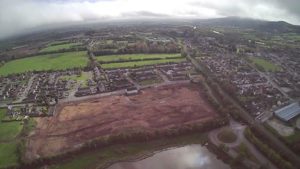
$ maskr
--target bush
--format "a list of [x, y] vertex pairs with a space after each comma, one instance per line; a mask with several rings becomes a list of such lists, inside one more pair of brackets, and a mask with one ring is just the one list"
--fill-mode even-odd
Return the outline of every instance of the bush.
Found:
[[255, 145], [261, 152], [275, 164], [280, 168], [288, 169], [292, 169], [294, 168], [291, 164], [291, 163], [282, 158], [279, 154], [272, 149], [266, 144], [265, 144], [262, 142], [253, 134], [249, 128], [248, 127], [245, 131], [245, 135], [247, 139]]

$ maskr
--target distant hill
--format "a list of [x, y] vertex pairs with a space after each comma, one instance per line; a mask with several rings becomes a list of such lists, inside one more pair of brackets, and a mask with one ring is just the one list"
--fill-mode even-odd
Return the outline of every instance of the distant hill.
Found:
[[208, 19], [204, 20], [200, 20], [194, 21], [195, 24], [201, 26], [223, 27], [239, 28], [244, 29], [253, 29], [257, 31], [260, 31], [274, 33], [285, 33], [289, 32], [300, 33], [300, 26], [296, 25], [293, 25], [283, 21], [268, 21], [253, 19], [248, 18], [232, 17], [225, 17], [227, 18]]

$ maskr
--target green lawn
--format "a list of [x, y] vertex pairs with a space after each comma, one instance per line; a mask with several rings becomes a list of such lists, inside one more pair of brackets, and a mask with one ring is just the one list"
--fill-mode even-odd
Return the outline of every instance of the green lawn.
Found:
[[13, 122], [1, 122], [0, 125], [0, 141], [7, 141], [15, 138], [21, 131], [23, 126], [20, 121], [15, 121]]
[[143, 86], [148, 85], [157, 84], [155, 83], [160, 83], [164, 80], [158, 79], [149, 79], [141, 81], [138, 83]]
[[[17, 141], [15, 141], [15, 137], [20, 133], [23, 127], [23, 125], [18, 122], [2, 122], [0, 121], [0, 168], [4, 168], [18, 164], [18, 158], [16, 150], [17, 150]], [[5, 111], [4, 109], [0, 109], [0, 120], [3, 119], [5, 115]]]
[[4, 109], [0, 109], [0, 123], [1, 125], [1, 121], [5, 116], [6, 110]]
[[18, 164], [18, 157], [16, 152], [17, 150], [17, 143], [13, 141], [12, 142], [6, 143], [0, 143], [0, 168], [5, 168], [10, 166], [14, 166]]
[[64, 76], [60, 77], [60, 79], [67, 80], [73, 80], [82, 84], [84, 88], [85, 86], [86, 88], [89, 79], [92, 79], [93, 75], [92, 72], [82, 72], [80, 76], [74, 75], [68, 76]]
[[289, 136], [283, 137], [288, 143], [293, 144], [300, 142], [300, 131], [299, 130], [295, 130], [295, 133]]
[[162, 59], [170, 57], [179, 57], [181, 56], [180, 52], [179, 54], [130, 54], [118, 55], [114, 55], [100, 56], [96, 57], [97, 61], [107, 62], [109, 61], [113, 61], [128, 60], [143, 59], [158, 58], [162, 58]]
[[177, 59], [168, 59], [154, 60], [150, 60], [134, 62], [124, 62], [116, 63], [102, 64], [101, 66], [106, 69], [121, 68], [138, 67], [148, 65], [152, 65], [164, 63], [176, 63], [186, 61], [186, 59], [184, 58], [179, 58]]
[[224, 143], [232, 143], [236, 141], [237, 139], [237, 137], [235, 133], [233, 133], [233, 131], [229, 128], [225, 128], [221, 130], [219, 134], [218, 132], [217, 138], [218, 136], [218, 139]]
[[13, 139], [21, 132], [23, 125], [19, 123], [22, 123], [18, 121], [10, 122], [3, 122], [1, 121], [5, 116], [6, 109], [0, 109], [0, 143], [2, 141], [8, 141]]
[[40, 50], [40, 52], [47, 52], [56, 51], [64, 49], [69, 49], [73, 47], [74, 46], [82, 44], [80, 43], [68, 43], [64, 44], [56, 45], [51, 44], [53, 45], [48, 45], [47, 47]]
[[268, 71], [273, 72], [280, 71], [281, 69], [281, 68], [270, 61], [269, 61], [265, 59], [255, 57], [251, 57], [250, 60], [260, 69], [264, 69], [261, 71]]
[[18, 73], [22, 73], [28, 71], [32, 71], [37, 70], [35, 71], [48, 70], [63, 70], [69, 68], [80, 67], [84, 67], [87, 65], [88, 59], [87, 54], [84, 50], [79, 52], [71, 52], [52, 54], [44, 55], [40, 55], [26, 58], [14, 60], [7, 62], [4, 66], [0, 67], [0, 76], [5, 76], [9, 74]]
[[80, 76], [74, 75], [68, 76], [64, 76], [60, 77], [60, 79], [69, 80], [81, 81], [85, 81], [92, 77], [91, 73], [87, 72], [82, 72]]

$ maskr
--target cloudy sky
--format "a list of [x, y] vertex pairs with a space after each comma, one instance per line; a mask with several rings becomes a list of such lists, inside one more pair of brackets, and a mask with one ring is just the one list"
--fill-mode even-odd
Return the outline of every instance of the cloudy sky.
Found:
[[108, 21], [112, 19], [117, 19], [170, 18], [211, 18], [231, 16], [236, 16], [270, 20], [281, 20], [300, 25], [300, 0], [0, 0], [0, 38], [4, 38], [38, 26], [49, 25], [60, 23], [85, 21], [96, 20]]

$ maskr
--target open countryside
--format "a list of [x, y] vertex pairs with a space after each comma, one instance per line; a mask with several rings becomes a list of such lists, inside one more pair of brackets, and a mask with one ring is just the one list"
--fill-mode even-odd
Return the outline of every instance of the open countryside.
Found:
[[253, 58], [250, 58], [253, 63], [259, 68], [257, 69], [261, 69], [263, 71], [272, 72], [276, 72], [281, 70], [281, 68], [270, 61], [269, 61], [265, 59], [255, 57], [251, 57]]
[[74, 43], [58, 44], [53, 43], [47, 46], [47, 47], [42, 49], [42, 50], [39, 51], [42, 52], [47, 52], [58, 51], [64, 49], [69, 49], [76, 46], [82, 44], [80, 43]]
[[20, 133], [23, 127], [21, 123], [21, 121], [5, 122], [1, 121], [4, 119], [6, 111], [4, 109], [0, 109], [0, 157], [0, 168], [3, 168], [17, 165], [18, 163], [18, 158], [17, 149], [19, 141], [16, 140], [16, 138]]
[[177, 58], [181, 57], [181, 54], [125, 54], [123, 55], [114, 55], [100, 56], [96, 57], [97, 61], [103, 62], [122, 61], [139, 60], [156, 59], [166, 59]]
[[[10, 40], [0, 48], [0, 169], [100, 169], [124, 169], [128, 168], [159, 169], [182, 169], [195, 168], [238, 169], [300, 169], [299, 155], [300, 151], [300, 70], [298, 28], [290, 24], [278, 22], [254, 21], [250, 19], [221, 18], [216, 20], [184, 20], [160, 23], [134, 24], [129, 22], [100, 25], [96, 24], [85, 27], [73, 27], [55, 30]], [[237, 26], [246, 22], [247, 27]], [[232, 22], [240, 23], [233, 27]]]
[[167, 63], [177, 63], [182, 62], [187, 60], [184, 58], [179, 58], [177, 59], [168, 59], [152, 60], [139, 61], [131, 62], [114, 63], [102, 64], [103, 69], [104, 68], [110, 69], [115, 68], [122, 68], [135, 67], [139, 67], [149, 65], [153, 65]]
[[2, 66], [0, 68], [0, 75], [6, 75], [16, 73], [23, 73], [29, 71], [58, 70], [62, 70], [72, 68], [84, 67], [87, 65], [88, 59], [87, 55], [85, 51], [80, 51], [82, 52], [73, 52], [59, 53], [53, 54], [41, 55], [10, 61], [6, 63]]

